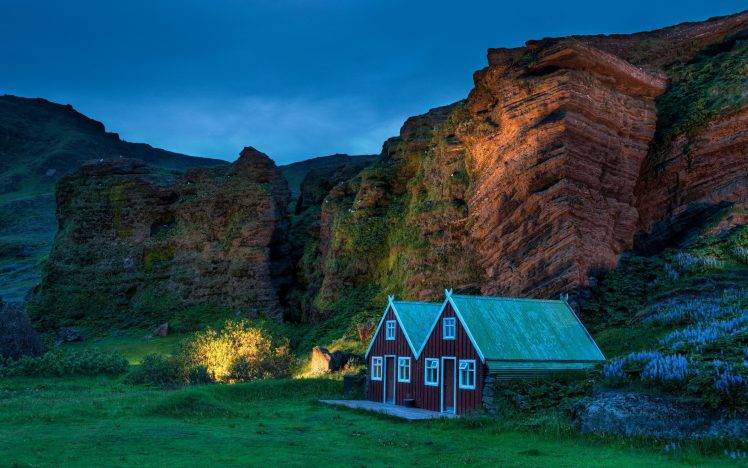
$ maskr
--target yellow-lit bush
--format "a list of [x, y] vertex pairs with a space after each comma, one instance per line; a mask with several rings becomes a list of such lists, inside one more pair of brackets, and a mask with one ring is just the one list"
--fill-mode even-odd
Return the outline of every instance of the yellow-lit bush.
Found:
[[218, 381], [233, 382], [276, 377], [284, 377], [290, 374], [292, 362], [287, 340], [277, 339], [264, 330], [253, 326], [245, 320], [227, 321], [221, 329], [210, 328], [203, 332], [197, 333], [194, 338], [185, 344], [180, 353], [187, 366], [204, 366], [212, 378]]

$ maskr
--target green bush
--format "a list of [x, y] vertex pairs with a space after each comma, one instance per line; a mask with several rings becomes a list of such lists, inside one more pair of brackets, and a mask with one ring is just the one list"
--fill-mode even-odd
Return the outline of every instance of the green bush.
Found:
[[197, 333], [193, 338], [184, 344], [177, 356], [185, 369], [203, 365], [212, 379], [227, 382], [237, 382], [267, 378], [290, 376], [293, 358], [289, 351], [288, 340], [276, 338], [268, 331], [252, 325], [246, 320], [229, 320], [219, 329], [208, 328], [206, 331]]
[[154, 354], [145, 355], [139, 366], [132, 369], [125, 379], [126, 383], [166, 387], [180, 386], [190, 384], [200, 384], [211, 383], [213, 380], [204, 366], [187, 366], [177, 357]]
[[0, 376], [14, 376], [49, 377], [74, 376], [85, 376], [105, 374], [110, 375], [116, 375], [124, 373], [129, 367], [128, 361], [118, 352], [101, 352], [89, 350], [71, 352], [60, 350], [54, 350], [37, 357], [24, 357], [17, 360], [8, 360], [0, 364]]
[[588, 377], [574, 376], [559, 376], [546, 379], [541, 378], [524, 380], [502, 381], [494, 383], [494, 401], [499, 414], [515, 412], [535, 412], [550, 409], [560, 409], [564, 411], [571, 410], [572, 406], [582, 397], [591, 395], [593, 387], [594, 380]]

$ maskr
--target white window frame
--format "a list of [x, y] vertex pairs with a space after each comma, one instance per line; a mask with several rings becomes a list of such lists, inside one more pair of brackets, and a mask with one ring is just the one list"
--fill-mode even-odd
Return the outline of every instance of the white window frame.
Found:
[[[398, 357], [397, 376], [397, 382], [404, 383], [411, 383], [411, 361], [410, 357]], [[407, 376], [404, 375], [407, 369]]]
[[[475, 390], [476, 386], [477, 373], [476, 362], [475, 360], [460, 360], [458, 370], [459, 368], [459, 389]], [[464, 370], [468, 382], [464, 382], [463, 375], [463, 370]], [[463, 364], [465, 367], [463, 369]]]
[[[442, 321], [442, 338], [445, 340], [456, 340], [456, 317], [444, 317]], [[447, 331], [449, 327], [451, 330], [451, 335], [447, 335]]]
[[373, 356], [371, 366], [371, 381], [383, 381], [383, 358], [380, 356]]
[[396, 320], [387, 320], [385, 324], [385, 339], [389, 341], [397, 339], [396, 338]]
[[[439, 386], [439, 377], [440, 367], [438, 358], [426, 358], [424, 366], [424, 385], [428, 386], [432, 386], [436, 387]], [[429, 370], [433, 370], [434, 375], [434, 379], [432, 380], [429, 379]]]

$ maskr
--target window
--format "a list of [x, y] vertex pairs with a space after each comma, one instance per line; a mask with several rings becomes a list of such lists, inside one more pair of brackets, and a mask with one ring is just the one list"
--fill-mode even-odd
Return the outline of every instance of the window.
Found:
[[410, 362], [410, 357], [398, 357], [398, 382], [402, 382], [409, 383], [410, 381], [410, 369], [411, 371]]
[[455, 321], [455, 317], [447, 317], [443, 319], [443, 339], [447, 340], [451, 340], [455, 339], [456, 329]]
[[386, 340], [395, 340], [396, 322], [395, 320], [390, 320], [386, 321]]
[[427, 358], [425, 361], [425, 374], [424, 379], [425, 385], [430, 386], [438, 386], [439, 372], [439, 360], [434, 358]]
[[382, 381], [383, 370], [382, 357], [372, 357], [371, 368], [371, 379], [375, 381]]
[[476, 371], [476, 360], [460, 360], [459, 365], [459, 388], [464, 389], [475, 389]]

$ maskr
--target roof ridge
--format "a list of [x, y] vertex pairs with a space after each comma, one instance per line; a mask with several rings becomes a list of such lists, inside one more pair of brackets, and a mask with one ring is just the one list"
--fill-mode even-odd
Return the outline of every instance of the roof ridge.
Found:
[[443, 304], [440, 302], [436, 302], [416, 301], [406, 301], [393, 299], [394, 304], [395, 303], [405, 303], [416, 304], [433, 305], [440, 306]]
[[461, 297], [466, 298], [488, 300], [523, 301], [540, 302], [563, 303], [563, 301], [559, 299], [546, 299], [524, 298], [519, 297], [499, 296], [488, 296], [468, 295], [452, 294], [452, 297]]

